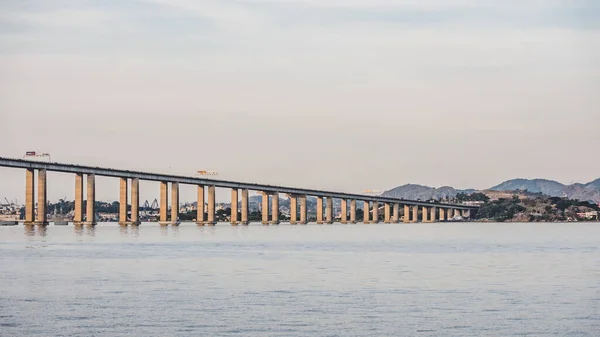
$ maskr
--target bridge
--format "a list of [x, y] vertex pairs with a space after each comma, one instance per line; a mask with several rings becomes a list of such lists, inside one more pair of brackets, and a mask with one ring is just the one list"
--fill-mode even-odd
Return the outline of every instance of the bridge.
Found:
[[[74, 174], [75, 180], [74, 217], [73, 221], [75, 225], [95, 225], [95, 176], [113, 177], [120, 179], [120, 197], [119, 224], [124, 225], [139, 225], [139, 180], [160, 182], [159, 215], [159, 224], [164, 225], [178, 225], [179, 193], [179, 184], [187, 184], [197, 186], [197, 198], [198, 208], [196, 221], [198, 225], [215, 225], [215, 191], [216, 187], [231, 189], [231, 209], [230, 224], [249, 225], [248, 196], [250, 190], [262, 193], [262, 224], [279, 224], [279, 194], [286, 195], [290, 200], [290, 224], [308, 224], [306, 196], [317, 197], [316, 223], [334, 223], [333, 208], [333, 198], [341, 199], [341, 223], [357, 223], [356, 214], [357, 202], [363, 202], [363, 223], [379, 223], [379, 205], [383, 205], [384, 223], [400, 223], [400, 206], [403, 206], [403, 222], [429, 222], [444, 221], [457, 216], [468, 218], [477, 207], [457, 204], [452, 204], [359, 194], [241, 182], [210, 179], [192, 176], [183, 176], [51, 162], [46, 162], [0, 157], [0, 167], [20, 168], [26, 170], [25, 183], [26, 196], [25, 213], [25, 225], [47, 225], [47, 187], [46, 180], [48, 171]], [[84, 213], [84, 177], [86, 185], [86, 208]], [[128, 199], [131, 200], [131, 211], [128, 215]], [[38, 210], [35, 214], [36, 189]], [[171, 212], [169, 212], [169, 193], [171, 197]], [[35, 177], [36, 171], [38, 176], [37, 186], [35, 186]]]

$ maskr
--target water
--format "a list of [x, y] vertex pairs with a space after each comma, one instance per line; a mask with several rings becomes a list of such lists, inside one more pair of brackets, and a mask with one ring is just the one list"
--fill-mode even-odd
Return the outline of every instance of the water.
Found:
[[499, 224], [439, 224], [264, 226], [237, 226], [198, 227], [192, 224], [166, 228], [147, 223], [136, 229], [101, 223], [95, 229], [51, 226], [44, 231], [27, 232], [23, 226], [0, 228], [0, 336], [301, 336], [600, 336], [600, 224]]

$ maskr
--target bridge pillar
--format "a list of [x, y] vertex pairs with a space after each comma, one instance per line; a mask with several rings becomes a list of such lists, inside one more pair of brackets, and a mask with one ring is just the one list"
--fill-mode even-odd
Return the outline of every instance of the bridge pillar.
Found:
[[94, 226], [92, 225], [96, 225], [95, 212], [95, 174], [87, 174], [87, 189], [86, 212], [86, 220], [83, 224]]
[[410, 207], [408, 205], [404, 205], [404, 213], [403, 222], [405, 223], [409, 223], [410, 221]]
[[430, 217], [429, 221], [432, 222], [436, 222], [436, 207], [430, 207]]
[[272, 205], [272, 213], [271, 224], [276, 225], [280, 224], [279, 219], [279, 194], [278, 192], [274, 192], [272, 196], [271, 207]]
[[350, 202], [350, 223], [354, 224], [357, 222], [356, 219], [356, 200], [354, 199], [353, 198]]
[[370, 202], [368, 201], [364, 201], [363, 211], [363, 223], [365, 224], [369, 224], [370, 222]]
[[326, 220], [327, 224], [333, 224], [333, 198], [328, 196], [326, 200]]
[[470, 216], [470, 210], [464, 209], [462, 210], [461, 211], [461, 216], [464, 218], [469, 218]]
[[323, 224], [323, 197], [318, 196], [317, 199], [317, 203], [316, 216], [317, 224]]
[[237, 225], [238, 223], [238, 190], [236, 189], [231, 189], [231, 208], [230, 221], [231, 225]]
[[297, 197], [294, 195], [289, 194], [290, 202], [290, 224], [294, 225], [295, 224], [297, 223]]
[[34, 169], [26, 169], [26, 192], [25, 215], [25, 225], [32, 225], [35, 221], [35, 179], [34, 175], [35, 171]]
[[428, 217], [428, 211], [429, 211], [428, 207], [424, 206], [422, 208], [422, 222], [429, 222]]
[[38, 172], [38, 209], [37, 213], [36, 224], [44, 226], [48, 224], [47, 217], [47, 186], [46, 181], [47, 173], [45, 169], [39, 169]]
[[264, 225], [268, 225], [269, 223], [269, 194], [266, 192], [262, 192], [262, 224]]
[[458, 209], [454, 209], [454, 217], [460, 216], [460, 211]]
[[160, 225], [168, 225], [168, 182], [162, 181], [160, 183], [160, 193], [159, 216], [159, 221]]
[[373, 212], [372, 223], [375, 224], [379, 223], [379, 203], [376, 201], [374, 201], [373, 204]]
[[340, 222], [343, 224], [347, 224], [347, 199], [343, 198], [342, 200], [341, 198], [341, 207], [340, 218]]
[[395, 223], [399, 223], [399, 205], [398, 203], [394, 203], [393, 208], [392, 222]]
[[83, 222], [83, 173], [75, 173], [75, 189], [74, 212], [74, 219], [73, 221], [74, 225], [81, 225]]
[[439, 221], [443, 221], [447, 220], [445, 218], [445, 209], [440, 207], [439, 210]]
[[128, 178], [120, 178], [120, 182], [119, 205], [119, 225], [126, 226], [127, 224], [127, 217], [128, 195]]
[[306, 195], [302, 195], [300, 199], [300, 223], [303, 224], [307, 224], [307, 197]]
[[386, 202], [385, 204], [384, 202], [384, 223], [391, 223], [391, 213], [390, 204]]
[[417, 205], [413, 205], [412, 208], [412, 218], [411, 222], [416, 223], [418, 222], [418, 207]]
[[207, 219], [207, 223], [205, 223], [209, 226], [213, 226], [217, 223], [215, 212], [215, 208], [216, 204], [215, 195], [216, 188], [215, 185], [209, 185], [208, 188]]
[[179, 183], [175, 182], [174, 181], [171, 185], [172, 192], [171, 199], [171, 224], [172, 226], [176, 226], [180, 223], [178, 219], [179, 207]]
[[197, 209], [196, 224], [202, 226], [204, 225], [206, 220], [205, 215], [204, 188], [204, 186], [202, 185], [197, 185]]
[[241, 215], [241, 224], [243, 225], [247, 225], [249, 224], [249, 220], [248, 197], [249, 193], [248, 189], [242, 189], [242, 194]]
[[131, 224], [132, 226], [136, 226], [140, 224], [139, 215], [139, 178], [132, 178], [131, 181]]

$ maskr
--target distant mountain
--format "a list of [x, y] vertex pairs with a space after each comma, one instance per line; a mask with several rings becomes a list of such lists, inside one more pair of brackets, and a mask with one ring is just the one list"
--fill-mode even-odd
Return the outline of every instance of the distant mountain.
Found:
[[585, 184], [585, 187], [589, 189], [593, 189], [600, 190], [600, 179], [597, 179], [587, 184]]
[[432, 199], [443, 199], [447, 197], [455, 197], [459, 193], [472, 193], [476, 191], [472, 189], [468, 190], [458, 190], [449, 186], [445, 186], [438, 188], [414, 184], [406, 184], [408, 185], [399, 186], [390, 190], [386, 191], [381, 194], [382, 196], [399, 198], [427, 200]]
[[[564, 197], [586, 201], [592, 201], [600, 204], [600, 178], [586, 184], [576, 183], [569, 185], [565, 185], [553, 180], [541, 179], [512, 179], [490, 188], [487, 190], [498, 191], [515, 191], [519, 190], [534, 193], [541, 193], [548, 196], [555, 197]], [[465, 193], [469, 194], [478, 191], [473, 189], [459, 190], [449, 186], [445, 186], [437, 188], [414, 184], [407, 184], [388, 190], [381, 194], [383, 196], [408, 199], [418, 199], [422, 200], [451, 198], [456, 196], [459, 193]]]
[[600, 204], [600, 178], [587, 184], [576, 183], [569, 185], [565, 185], [555, 181], [543, 179], [511, 179], [489, 189], [491, 190], [501, 191], [520, 190], [526, 190], [535, 193], [542, 193], [542, 194], [554, 197], [566, 197], [572, 199], [576, 199], [584, 201], [593, 201]]
[[562, 196], [562, 192], [566, 186], [558, 182], [550, 180], [542, 179], [512, 179], [504, 182], [489, 189], [498, 191], [521, 190], [526, 190], [530, 192], [536, 193], [540, 193], [550, 196]]

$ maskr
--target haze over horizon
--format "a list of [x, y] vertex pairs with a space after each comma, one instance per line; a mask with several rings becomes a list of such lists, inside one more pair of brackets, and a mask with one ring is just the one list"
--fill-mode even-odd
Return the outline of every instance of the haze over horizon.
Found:
[[[600, 2], [588, 0], [573, 1], [377, 0], [277, 1], [273, 0], [235, 1], [139, 0], [135, 1], [7, 0], [0, 3], [0, 157], [19, 157], [31, 150], [50, 153], [54, 161], [188, 175], [202, 169], [219, 171], [221, 179], [357, 192], [367, 189], [382, 190], [409, 183], [440, 187], [485, 189], [512, 178], [545, 178], [565, 183], [586, 183], [599, 178], [600, 112]], [[0, 168], [0, 197], [24, 199], [24, 177], [22, 170]], [[73, 175], [49, 173], [49, 200], [73, 196]], [[98, 177], [97, 200], [118, 200], [118, 180]], [[141, 200], [158, 198], [158, 184], [142, 183]], [[195, 201], [194, 188], [181, 187], [181, 201]], [[219, 200], [227, 200], [229, 194], [221, 191]]]

